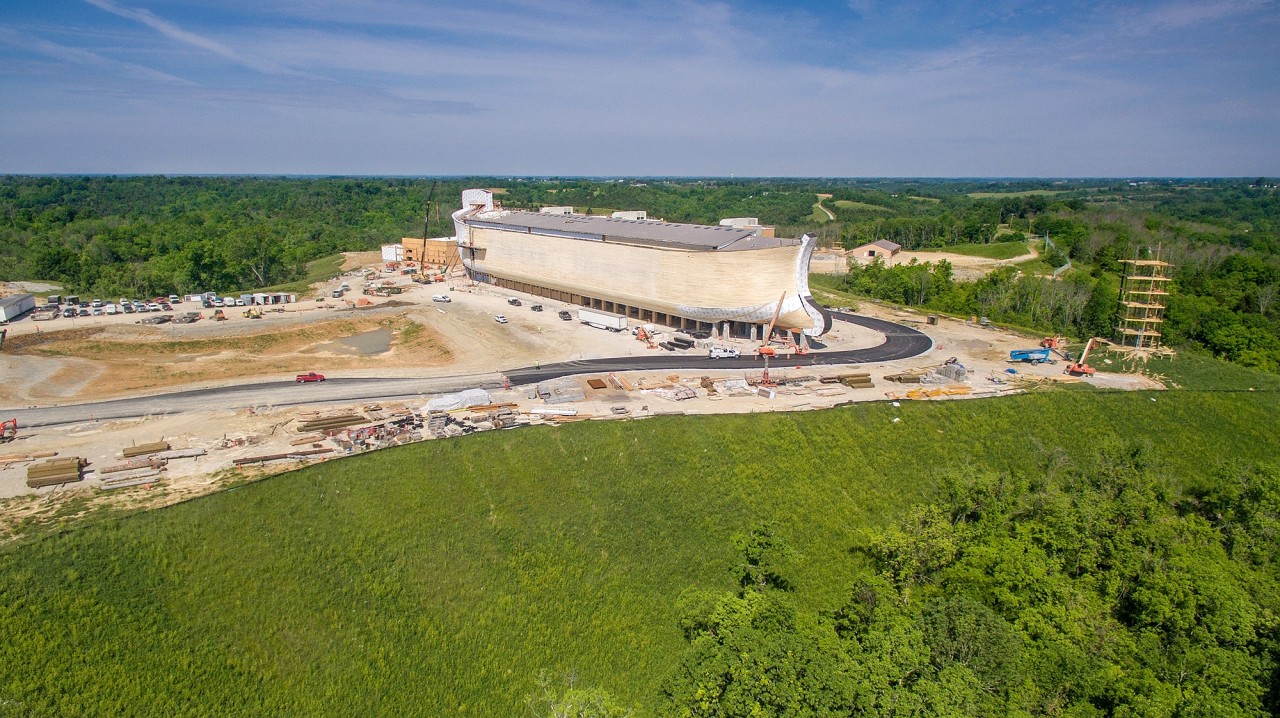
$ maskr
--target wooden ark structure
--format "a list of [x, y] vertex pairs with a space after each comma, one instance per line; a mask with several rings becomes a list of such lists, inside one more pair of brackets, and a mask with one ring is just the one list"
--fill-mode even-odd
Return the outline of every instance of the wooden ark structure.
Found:
[[501, 209], [488, 190], [464, 190], [462, 208], [453, 214], [460, 258], [472, 279], [634, 319], [684, 329], [710, 331], [720, 336], [759, 337], [777, 309], [777, 326], [814, 338], [830, 330], [831, 318], [812, 298], [807, 279], [809, 262], [817, 242], [809, 234], [799, 239], [776, 238], [756, 227], [712, 226], [637, 219]]

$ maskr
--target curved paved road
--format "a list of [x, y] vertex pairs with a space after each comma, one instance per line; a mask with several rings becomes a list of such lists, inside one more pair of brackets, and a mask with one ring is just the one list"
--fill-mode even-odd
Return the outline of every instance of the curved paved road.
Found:
[[[253, 406], [278, 406], [413, 398], [456, 391], [466, 388], [497, 388], [503, 384], [503, 375], [490, 373], [428, 378], [334, 378], [323, 383], [301, 386], [289, 381], [265, 382], [179, 391], [151, 396], [37, 408], [0, 410], [5, 418], [16, 417], [22, 426], [49, 426], [92, 420], [128, 418], [206, 410], [233, 410]], [[763, 368], [762, 362], [753, 356], [730, 359], [716, 359], [663, 352], [653, 356], [612, 358], [567, 362], [511, 370], [504, 375], [516, 386], [577, 374], [635, 370], [688, 369], [732, 369], [745, 370]], [[819, 351], [774, 362], [776, 367], [811, 366], [875, 363], [913, 357], [931, 350], [934, 342], [920, 331], [892, 322], [840, 312], [830, 312], [835, 319], [860, 325], [884, 334], [886, 341], [875, 347], [846, 351]]]

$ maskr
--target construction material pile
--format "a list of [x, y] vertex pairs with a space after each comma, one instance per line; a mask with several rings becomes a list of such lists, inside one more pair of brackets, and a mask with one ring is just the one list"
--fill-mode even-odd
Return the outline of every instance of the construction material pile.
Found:
[[830, 377], [825, 377], [819, 380], [821, 384], [833, 384], [837, 383], [853, 389], [874, 388], [870, 374], [866, 372], [855, 372], [842, 374]]
[[548, 404], [557, 404], [585, 401], [585, 393], [575, 378], [564, 378], [540, 383], [536, 386], [534, 398], [541, 398]]
[[318, 418], [304, 422], [297, 427], [298, 432], [314, 432], [329, 433], [339, 431], [347, 427], [368, 422], [367, 418], [362, 415], [354, 413], [347, 413], [339, 415]]
[[161, 441], [125, 447], [122, 451], [122, 456], [127, 459], [135, 457], [143, 456], [169, 450], [170, 446], [168, 442]]
[[490, 404], [492, 400], [488, 392], [477, 388], [450, 394], [446, 394], [429, 400], [423, 410], [426, 413], [437, 411], [446, 411]]
[[37, 488], [81, 481], [83, 477], [81, 471], [85, 463], [81, 457], [67, 457], [50, 459], [28, 467], [26, 484], [30, 488]]

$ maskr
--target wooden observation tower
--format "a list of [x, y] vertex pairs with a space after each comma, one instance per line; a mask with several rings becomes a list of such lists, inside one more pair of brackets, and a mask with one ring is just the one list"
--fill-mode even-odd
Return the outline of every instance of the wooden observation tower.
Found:
[[1127, 267], [1122, 281], [1120, 302], [1121, 308], [1119, 325], [1117, 329], [1119, 344], [1137, 351], [1160, 350], [1165, 308], [1172, 265], [1161, 259], [1162, 249], [1158, 247], [1152, 259], [1140, 259], [1120, 260]]

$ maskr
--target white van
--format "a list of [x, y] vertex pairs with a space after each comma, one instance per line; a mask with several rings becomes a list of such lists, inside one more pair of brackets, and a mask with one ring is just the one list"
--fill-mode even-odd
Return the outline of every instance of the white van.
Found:
[[708, 358], [736, 358], [740, 356], [739, 349], [729, 347], [711, 346], [708, 351]]
[[114, 315], [118, 313], [118, 309], [116, 303], [110, 303], [105, 306], [105, 314], [110, 315]]

